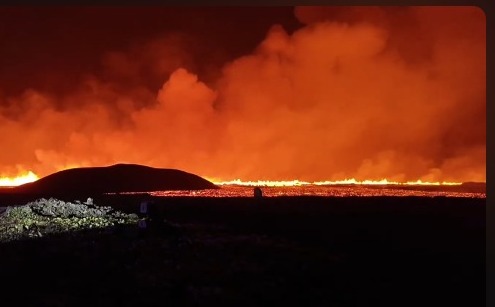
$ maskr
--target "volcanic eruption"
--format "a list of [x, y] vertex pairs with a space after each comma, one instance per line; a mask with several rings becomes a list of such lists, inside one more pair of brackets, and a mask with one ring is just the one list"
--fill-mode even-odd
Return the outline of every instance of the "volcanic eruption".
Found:
[[[83, 45], [96, 30], [83, 26], [75, 39], [64, 32], [39, 33], [41, 37], [15, 38], [7, 32], [17, 26], [1, 16], [28, 14], [32, 8], [0, 8], [0, 28], [10, 49], [0, 52], [0, 63], [4, 68], [0, 74], [0, 183], [9, 178], [35, 174], [39, 177], [73, 167], [88, 167], [127, 163], [184, 170], [215, 181], [299, 180], [305, 182], [346, 180], [368, 180], [448, 182], [486, 181], [486, 23], [483, 11], [475, 7], [299, 7], [291, 9], [293, 21], [284, 23], [282, 18], [269, 24], [270, 8], [261, 17], [269, 27], [252, 25], [265, 35], [238, 54], [221, 45], [241, 45], [245, 29], [230, 27], [238, 16], [254, 16], [266, 8], [230, 9], [224, 8], [216, 15], [213, 9], [187, 8], [177, 9], [181, 16], [204, 16], [186, 21], [191, 27], [166, 25], [142, 39], [130, 33], [126, 44], [101, 46], [98, 63], [81, 70], [76, 79], [79, 83], [59, 89], [49, 76], [72, 70], [70, 65], [57, 64], [67, 48], [59, 44], [78, 41]], [[44, 65], [46, 73], [45, 86], [29, 79], [35, 68], [19, 64], [23, 77], [16, 80], [17, 93], [5, 85], [9, 72], [16, 71], [15, 63], [22, 63], [35, 52], [40, 39], [57, 50]], [[37, 10], [37, 16], [51, 16], [54, 29], [58, 19], [70, 28], [72, 15], [88, 21], [113, 11], [116, 17], [129, 15], [133, 8], [60, 9], [47, 7]], [[148, 14], [174, 15], [173, 9], [141, 8], [135, 12], [144, 21]], [[224, 33], [224, 38], [202, 29], [210, 22], [213, 30]], [[24, 22], [21, 28], [32, 34], [35, 25]], [[31, 52], [20, 52], [15, 46], [34, 46]], [[101, 25], [112, 28], [111, 15]], [[57, 34], [65, 39], [60, 42], [51, 38]], [[215, 23], [213, 17], [226, 16]], [[43, 59], [42, 53], [30, 60]], [[219, 25], [222, 20], [231, 24]]]

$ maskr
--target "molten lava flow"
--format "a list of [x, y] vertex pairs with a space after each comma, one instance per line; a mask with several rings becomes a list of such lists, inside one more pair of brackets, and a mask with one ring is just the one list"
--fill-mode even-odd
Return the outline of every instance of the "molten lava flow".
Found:
[[367, 180], [359, 181], [353, 178], [349, 179], [334, 181], [325, 181], [309, 182], [296, 180], [286, 181], [243, 181], [239, 179], [228, 181], [218, 181], [212, 180], [213, 183], [220, 186], [225, 185], [250, 186], [280, 187], [288, 187], [299, 186], [316, 185], [320, 186], [329, 185], [409, 185], [413, 186], [415, 185], [434, 186], [447, 185], [452, 186], [456, 185], [460, 185], [463, 183], [451, 182], [425, 182], [420, 180], [414, 181], [402, 182], [390, 181], [386, 179], [378, 180], [379, 181], [371, 180]]
[[312, 183], [308, 182], [296, 180], [286, 181], [264, 181], [260, 180], [256, 181], [243, 181], [239, 179], [235, 179], [237, 180], [226, 181], [222, 181], [210, 180], [211, 181], [216, 185], [227, 185], [250, 186], [262, 186], [283, 187], [287, 187], [298, 186], [309, 185]]
[[27, 183], [33, 182], [39, 179], [38, 176], [31, 171], [30, 171], [26, 173], [25, 174], [14, 177], [0, 177], [0, 186], [8, 187], [12, 187], [21, 185]]

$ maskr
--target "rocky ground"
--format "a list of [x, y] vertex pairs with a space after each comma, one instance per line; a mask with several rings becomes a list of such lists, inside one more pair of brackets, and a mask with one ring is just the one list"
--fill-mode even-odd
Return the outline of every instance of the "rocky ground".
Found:
[[91, 229], [102, 229], [116, 225], [129, 224], [137, 224], [139, 219], [136, 214], [126, 214], [116, 210], [108, 206], [98, 206], [94, 204], [92, 199], [88, 198], [84, 203], [80, 201], [71, 202], [67, 202], [53, 198], [47, 199], [42, 198], [21, 206], [3, 207], [0, 217], [0, 242], [4, 242], [44, 236], [60, 233], [65, 233], [76, 232]]
[[[438, 306], [484, 306], [485, 287], [484, 200], [416, 199], [377, 199], [337, 200], [320, 198], [278, 199], [269, 200], [260, 207], [248, 205], [249, 200], [185, 199], [162, 199], [154, 203], [160, 213], [140, 219], [129, 214], [129, 223], [119, 223], [117, 218], [107, 218], [114, 224], [99, 228], [83, 222], [84, 227], [37, 236], [23, 235], [0, 245], [0, 276], [3, 280], [2, 306], [253, 306]], [[94, 211], [97, 207], [87, 202], [76, 204], [85, 208], [84, 215], [59, 213], [58, 208], [40, 207], [38, 202], [32, 202], [28, 211], [29, 225], [33, 213], [53, 220], [58, 218], [82, 220], [89, 215], [95, 218], [116, 214], [118, 206]], [[128, 213], [137, 206], [135, 198], [126, 208]], [[12, 212], [10, 208], [7, 215], [12, 218]], [[301, 209], [302, 201], [308, 207]]]

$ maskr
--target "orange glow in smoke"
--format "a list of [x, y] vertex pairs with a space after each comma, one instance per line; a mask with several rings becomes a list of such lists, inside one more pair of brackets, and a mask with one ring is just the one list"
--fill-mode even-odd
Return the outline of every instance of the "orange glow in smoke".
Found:
[[29, 171], [21, 175], [13, 177], [0, 177], [0, 186], [7, 187], [12, 187], [21, 185], [27, 183], [33, 182], [39, 179], [39, 177], [31, 171]]
[[[180, 169], [206, 178], [218, 185], [282, 187], [317, 185], [378, 185], [437, 186], [458, 185], [462, 182], [486, 182], [486, 23], [483, 11], [475, 7], [303, 7], [295, 8], [295, 16], [302, 24], [300, 28], [291, 30], [275, 23], [251, 50], [236, 58], [226, 58], [224, 63], [202, 63], [201, 56], [210, 52], [190, 35], [193, 45], [181, 41], [182, 33], [162, 35], [137, 43], [135, 47], [104, 52], [101, 60], [102, 68], [83, 72], [80, 83], [59, 93], [25, 86], [25, 91], [18, 95], [6, 96], [0, 83], [0, 148], [9, 150], [0, 150], [0, 186], [17, 186], [67, 168], [111, 165], [125, 162], [161, 168]], [[31, 75], [26, 71], [19, 71], [18, 75]], [[239, 30], [238, 41], [245, 39]]]

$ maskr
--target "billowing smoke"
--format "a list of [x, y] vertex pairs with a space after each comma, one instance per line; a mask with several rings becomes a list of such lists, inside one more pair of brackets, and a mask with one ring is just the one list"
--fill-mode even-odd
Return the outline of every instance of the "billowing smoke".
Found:
[[[105, 74], [89, 75], [76, 91], [62, 97], [27, 88], [23, 95], [13, 98], [1, 97], [0, 110], [0, 175], [14, 175], [24, 170], [31, 170], [41, 176], [69, 167], [107, 165], [122, 162], [183, 169], [209, 178], [255, 180], [334, 180], [347, 178], [370, 179], [449, 181], [486, 181], [486, 88], [485, 17], [481, 10], [473, 7], [329, 8], [302, 7], [294, 9], [296, 16], [305, 26], [289, 35], [281, 26], [274, 25], [252, 53], [225, 64], [215, 82], [199, 80], [192, 63], [202, 59], [192, 59], [185, 42], [178, 36], [164, 37], [131, 50], [108, 53], [103, 58]], [[163, 76], [164, 83], [154, 90], [144, 84]]]

